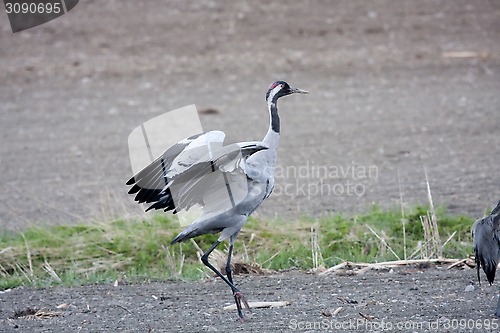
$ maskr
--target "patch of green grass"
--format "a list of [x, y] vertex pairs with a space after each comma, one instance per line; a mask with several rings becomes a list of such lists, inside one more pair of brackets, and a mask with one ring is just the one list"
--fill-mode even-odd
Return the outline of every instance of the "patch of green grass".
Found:
[[[175, 220], [167, 215], [157, 214], [146, 220], [118, 220], [108, 223], [68, 226], [30, 227], [21, 233], [5, 232], [0, 235], [0, 290], [23, 285], [44, 286], [56, 284], [75, 285], [94, 283], [111, 283], [117, 279], [134, 280], [163, 280], [173, 278], [198, 279], [204, 276], [207, 271], [197, 258], [197, 246], [191, 242], [180, 245], [169, 246], [170, 240], [182, 229]], [[355, 262], [377, 262], [404, 258], [403, 232], [400, 213], [395, 210], [382, 210], [374, 206], [368, 213], [352, 217], [337, 215], [320, 218], [304, 217], [293, 220], [266, 220], [251, 217], [242, 231], [235, 246], [234, 260], [258, 264], [264, 268], [278, 270], [294, 267], [305, 270], [314, 268], [313, 252], [319, 257], [319, 264], [330, 267], [344, 260]], [[451, 234], [456, 233], [442, 250], [442, 256], [450, 258], [463, 258], [472, 252], [470, 229], [473, 220], [467, 217], [447, 215], [445, 209], [439, 208], [436, 214], [442, 244]], [[427, 214], [427, 207], [417, 207], [406, 214], [406, 254], [420, 255], [419, 251], [415, 251], [425, 240], [420, 216]], [[217, 239], [218, 235], [206, 235], [196, 239], [196, 245], [205, 250]], [[225, 257], [220, 255], [213, 261], [219, 266], [223, 266]], [[52, 268], [56, 276], [47, 272], [48, 265]], [[224, 247], [220, 245], [219, 250], [224, 251]]]

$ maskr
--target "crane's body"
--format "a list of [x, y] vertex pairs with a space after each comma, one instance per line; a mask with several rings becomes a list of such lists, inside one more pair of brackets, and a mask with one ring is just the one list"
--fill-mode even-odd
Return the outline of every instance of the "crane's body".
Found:
[[[272, 84], [266, 95], [270, 120], [268, 132], [261, 142], [242, 142], [223, 147], [224, 133], [216, 131], [195, 135], [182, 141], [171, 147], [158, 158], [128, 181], [126, 185], [133, 185], [128, 193], [136, 194], [135, 200], [140, 203], [152, 203], [147, 210], [154, 209], [177, 212], [181, 210], [188, 210], [195, 205], [203, 206], [201, 215], [172, 240], [171, 244], [184, 241], [197, 236], [212, 233], [220, 233], [218, 240], [204, 254], [200, 260], [231, 287], [237, 307], [239, 317], [243, 320], [241, 301], [248, 308], [246, 300], [233, 283], [230, 262], [234, 243], [238, 234], [249, 217], [272, 192], [274, 185], [274, 177], [280, 133], [280, 121], [276, 102], [280, 97], [296, 93], [308, 93], [302, 90], [290, 87], [286, 82], [278, 81]], [[210, 264], [208, 257], [219, 243], [226, 240], [230, 243], [226, 268], [226, 277]], [[226, 186], [222, 189], [214, 185], [221, 178]], [[231, 205], [222, 204], [228, 193]], [[239, 200], [234, 199], [236, 193], [243, 194]]]
[[[487, 217], [477, 220], [472, 227], [472, 233], [478, 280], [480, 281], [480, 268], [482, 267], [485, 274], [490, 285], [493, 284], [495, 278], [497, 266], [500, 258], [500, 200], [496, 206]], [[500, 317], [500, 296], [495, 313], [496, 317]]]

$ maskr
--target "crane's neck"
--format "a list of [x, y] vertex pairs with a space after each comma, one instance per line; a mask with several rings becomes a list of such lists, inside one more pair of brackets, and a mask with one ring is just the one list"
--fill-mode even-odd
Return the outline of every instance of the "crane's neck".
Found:
[[263, 140], [269, 147], [265, 152], [268, 158], [268, 162], [270, 167], [274, 168], [276, 164], [277, 154], [277, 150], [279, 145], [280, 131], [280, 119], [278, 114], [277, 103], [277, 99], [275, 100], [268, 100], [268, 108], [270, 120], [269, 124], [269, 128], [265, 137]]

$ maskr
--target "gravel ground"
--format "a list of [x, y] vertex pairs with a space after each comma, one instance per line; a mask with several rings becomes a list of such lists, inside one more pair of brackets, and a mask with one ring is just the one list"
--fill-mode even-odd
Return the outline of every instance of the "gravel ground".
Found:
[[[213, 108], [219, 112], [200, 115], [204, 130], [223, 129], [229, 142], [262, 138], [268, 125], [263, 95], [271, 82], [281, 79], [311, 92], [309, 96], [293, 96], [280, 103], [283, 133], [279, 161], [283, 171], [277, 178], [275, 193], [257, 213], [261, 215], [289, 217], [300, 214], [357, 213], [366, 211], [375, 203], [385, 208], [398, 205], [401, 190], [406, 204], [427, 203], [424, 166], [427, 170], [435, 204], [447, 206], [450, 212], [479, 217], [499, 199], [500, 45], [500, 2], [496, 0], [310, 1], [282, 2], [210, 1], [100, 1], [82, 0], [70, 13], [37, 28], [12, 35], [5, 12], [0, 12], [0, 115], [1, 123], [0, 168], [3, 180], [0, 189], [0, 228], [15, 231], [31, 224], [61, 224], [143, 214], [126, 194], [125, 182], [131, 175], [126, 138], [132, 129], [153, 116], [193, 103], [200, 109]], [[492, 319], [496, 289], [484, 286], [469, 293], [463, 291], [475, 275], [471, 270], [407, 269], [393, 273], [372, 271], [363, 276], [320, 276], [291, 272], [263, 277], [247, 277], [239, 280], [250, 300], [292, 300], [286, 308], [256, 310], [245, 326], [235, 321], [235, 313], [220, 310], [232, 298], [220, 281], [195, 283], [155, 283], [114, 287], [105, 285], [76, 288], [18, 289], [1, 295], [0, 331], [24, 332], [171, 331], [288, 331], [295, 320], [302, 322], [360, 319], [360, 312], [380, 321], [437, 321], [440, 325], [454, 319]], [[41, 307], [53, 310], [62, 303], [70, 304], [59, 317], [43, 320], [8, 319], [16, 308]], [[321, 312], [344, 307], [336, 317], [324, 317]], [[328, 175], [314, 174], [314, 167], [329, 169]], [[343, 304], [337, 296], [348, 297], [358, 304]], [[299, 325], [300, 331], [318, 331]], [[349, 186], [359, 192], [348, 194]]]
[[[289, 306], [276, 308], [254, 309], [245, 322], [239, 322], [236, 311], [222, 309], [232, 301], [230, 290], [218, 278], [201, 282], [175, 282], [122, 285], [118, 286], [104, 285], [71, 288], [17, 289], [0, 295], [0, 332], [287, 332], [291, 331], [306, 332], [328, 331], [333, 332], [379, 332], [383, 331], [408, 332], [498, 332], [500, 321], [492, 316], [497, 298], [497, 288], [484, 285], [472, 287], [468, 284], [476, 277], [473, 269], [456, 269], [446, 270], [444, 266], [428, 268], [406, 268], [392, 270], [370, 271], [360, 275], [309, 274], [292, 271], [262, 276], [237, 276], [240, 288], [246, 295], [248, 301], [291, 301]], [[58, 313], [55, 317], [31, 320], [24, 318], [6, 319], [14, 315], [14, 310], [24, 310], [28, 308], [35, 308]], [[339, 313], [332, 314], [340, 307]]]

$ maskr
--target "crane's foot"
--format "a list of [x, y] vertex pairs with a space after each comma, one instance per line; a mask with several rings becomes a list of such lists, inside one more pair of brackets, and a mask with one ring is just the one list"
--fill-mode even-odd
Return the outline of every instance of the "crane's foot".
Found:
[[243, 302], [243, 304], [248, 311], [251, 312], [251, 309], [243, 294], [239, 291], [234, 293], [234, 296], [236, 300], [240, 305], [240, 309], [241, 307], [241, 302]]
[[238, 315], [238, 320], [242, 323], [246, 321], [246, 319], [242, 311], [242, 307], [241, 303], [243, 302], [244, 307], [250, 312], [251, 312], [250, 306], [249, 305], [244, 296], [241, 292], [237, 291], [236, 290], [233, 294], [235, 299], [236, 307], [237, 305]]

